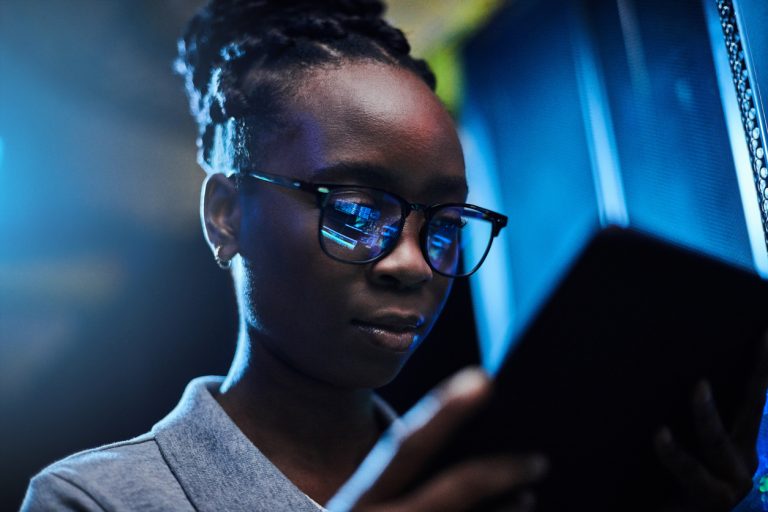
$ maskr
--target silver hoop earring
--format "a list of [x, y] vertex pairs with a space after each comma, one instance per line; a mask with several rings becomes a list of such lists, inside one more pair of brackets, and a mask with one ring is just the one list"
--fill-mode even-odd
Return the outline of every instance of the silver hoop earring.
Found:
[[220, 254], [222, 246], [216, 246], [214, 252], [214, 257], [217, 264], [221, 269], [225, 270], [229, 270], [231, 266], [231, 260], [226, 260], [221, 257]]

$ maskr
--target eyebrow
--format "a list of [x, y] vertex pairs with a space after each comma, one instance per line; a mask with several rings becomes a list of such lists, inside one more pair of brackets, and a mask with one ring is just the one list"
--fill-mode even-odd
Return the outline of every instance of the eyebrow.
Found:
[[[363, 162], [340, 162], [315, 170], [312, 175], [312, 180], [317, 182], [338, 183], [342, 184], [346, 182], [386, 189], [396, 185], [395, 170], [384, 166]], [[429, 180], [428, 189], [430, 193], [447, 194], [463, 194], [465, 197], [469, 189], [466, 181], [463, 177], [449, 176], [440, 176]]]

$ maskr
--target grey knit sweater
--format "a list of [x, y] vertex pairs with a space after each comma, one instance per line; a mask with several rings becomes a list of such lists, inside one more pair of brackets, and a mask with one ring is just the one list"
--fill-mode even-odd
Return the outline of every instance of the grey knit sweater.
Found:
[[[223, 377], [201, 377], [190, 382], [176, 408], [149, 432], [136, 438], [77, 453], [49, 466], [32, 479], [22, 506], [23, 511], [60, 510], [111, 511], [131, 510], [154, 511], [222, 511], [317, 512], [320, 508], [292, 483], [248, 440], [214, 399], [212, 392], [221, 385]], [[379, 400], [380, 411], [393, 420], [394, 412]]]

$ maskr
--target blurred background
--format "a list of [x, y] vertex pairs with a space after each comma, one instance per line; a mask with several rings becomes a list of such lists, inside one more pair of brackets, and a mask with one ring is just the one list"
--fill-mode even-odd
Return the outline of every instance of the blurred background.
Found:
[[[0, 0], [0, 447], [0, 511], [17, 509], [30, 477], [51, 462], [74, 451], [139, 435], [172, 409], [190, 378], [206, 374], [225, 374], [234, 349], [236, 320], [234, 296], [228, 273], [219, 270], [204, 241], [199, 220], [199, 193], [204, 174], [196, 164], [195, 131], [180, 77], [172, 72], [177, 36], [203, 1], [33, 0]], [[452, 347], [442, 345], [437, 365], [426, 353], [409, 371], [413, 378], [397, 384], [388, 394], [403, 409], [441, 376], [479, 358], [467, 284], [462, 285], [449, 306], [453, 322], [437, 327], [433, 341], [450, 338]], [[446, 52], [444, 42], [460, 35], [492, 9], [494, 2], [440, 2], [397, 2], [390, 12], [408, 24], [420, 52]], [[449, 58], [443, 57], [443, 89], [455, 92], [456, 72]]]
[[[29, 478], [47, 464], [74, 451], [141, 434], [174, 406], [188, 380], [201, 374], [224, 374], [234, 349], [236, 318], [233, 292], [228, 275], [216, 268], [198, 224], [199, 192], [204, 175], [195, 162], [195, 132], [180, 79], [171, 72], [177, 37], [201, 0], [93, 0], [0, 0], [0, 485], [0, 510], [18, 508]], [[438, 74], [439, 93], [461, 124], [473, 201], [508, 214], [511, 221], [482, 270], [469, 282], [459, 282], [439, 325], [399, 378], [382, 393], [402, 411], [441, 378], [464, 364], [481, 361], [493, 370], [590, 235], [605, 225], [630, 225], [764, 276], [768, 275], [763, 212], [765, 117], [759, 86], [768, 87], [768, 37], [762, 29], [768, 9], [760, 0], [607, 1], [523, 0], [391, 0], [389, 17], [408, 34], [418, 55], [426, 56]], [[729, 19], [740, 38], [735, 51], [727, 41]]]

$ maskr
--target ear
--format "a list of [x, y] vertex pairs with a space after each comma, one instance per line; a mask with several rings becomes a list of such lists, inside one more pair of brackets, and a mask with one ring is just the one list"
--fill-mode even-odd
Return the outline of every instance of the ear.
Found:
[[201, 217], [206, 239], [212, 251], [216, 254], [216, 249], [220, 247], [218, 255], [223, 261], [229, 261], [239, 252], [239, 229], [241, 217], [241, 211], [238, 191], [234, 183], [223, 174], [218, 173], [210, 175], [204, 180], [201, 197]]

